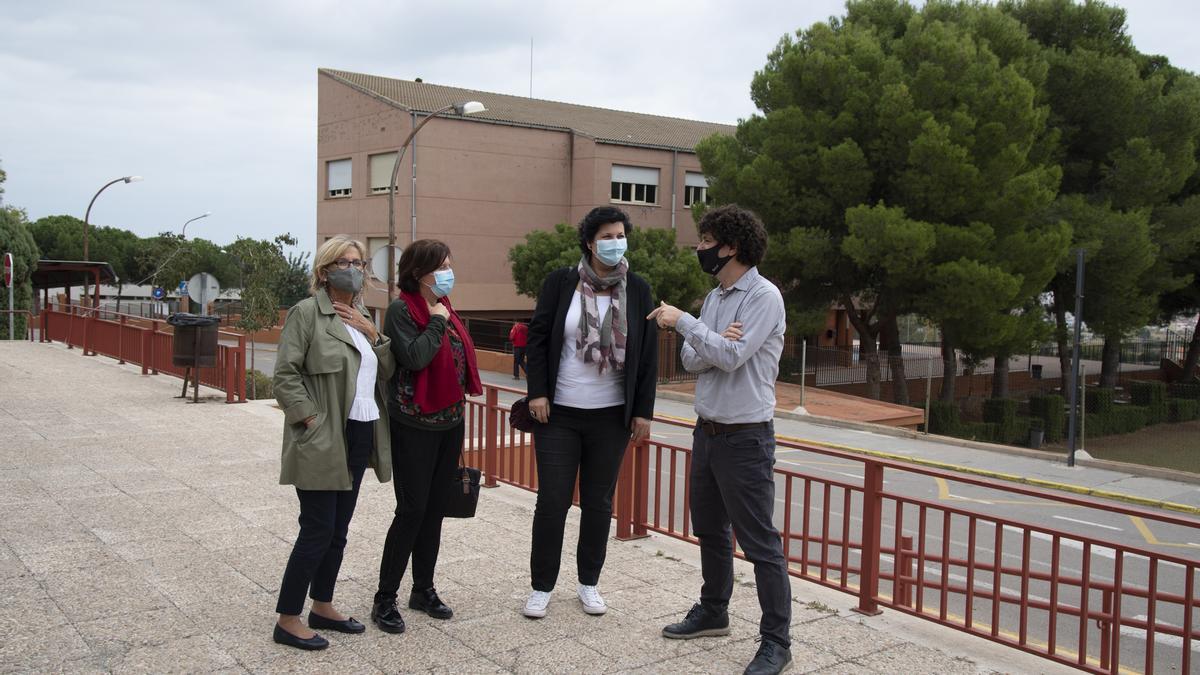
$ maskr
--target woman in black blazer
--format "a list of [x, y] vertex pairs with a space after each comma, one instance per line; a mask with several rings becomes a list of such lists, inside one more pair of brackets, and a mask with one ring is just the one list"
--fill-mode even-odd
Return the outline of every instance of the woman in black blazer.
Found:
[[588, 614], [604, 614], [607, 608], [596, 587], [604, 561], [618, 471], [627, 445], [647, 438], [654, 409], [657, 362], [656, 323], [644, 318], [654, 307], [648, 283], [630, 271], [624, 255], [631, 222], [625, 213], [613, 207], [599, 207], [591, 211], [579, 224], [580, 264], [552, 272], [543, 285], [529, 329], [527, 351], [529, 410], [537, 424], [534, 433], [539, 489], [532, 531], [531, 576], [533, 590], [522, 613], [531, 618], [543, 618], [558, 576], [565, 522], [578, 472], [582, 516], [577, 553], [579, 599]]

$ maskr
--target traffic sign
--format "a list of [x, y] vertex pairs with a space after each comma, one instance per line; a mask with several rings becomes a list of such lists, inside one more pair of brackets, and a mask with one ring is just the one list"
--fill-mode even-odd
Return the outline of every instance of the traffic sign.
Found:
[[179, 295], [184, 295], [188, 293], [188, 287], [186, 281], [181, 280], [178, 285], [177, 290]]
[[14, 262], [12, 254], [9, 252], [5, 252], [3, 259], [3, 277], [5, 286], [11, 287], [13, 282], [13, 272]]
[[197, 313], [202, 315], [206, 314], [206, 308], [208, 303], [216, 299], [220, 291], [220, 286], [215, 276], [204, 271], [191, 277], [187, 283], [187, 293], [189, 298], [201, 306]]
[[152, 297], [157, 300], [162, 300], [165, 296], [165, 290], [159, 286], [155, 286], [152, 290]]

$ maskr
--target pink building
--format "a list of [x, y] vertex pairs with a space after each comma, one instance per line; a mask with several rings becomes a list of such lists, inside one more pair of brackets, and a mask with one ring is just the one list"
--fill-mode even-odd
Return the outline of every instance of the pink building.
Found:
[[[705, 198], [706, 185], [694, 147], [703, 138], [715, 133], [732, 134], [731, 126], [504, 95], [326, 69], [318, 71], [317, 241], [342, 232], [360, 239], [385, 260], [388, 231], [388, 185], [397, 147], [421, 118], [445, 105], [472, 100], [483, 102], [488, 111], [465, 117], [438, 117], [423, 127], [403, 159], [395, 199], [396, 245], [402, 248], [415, 239], [436, 238], [446, 241], [454, 253], [456, 307], [475, 316], [503, 318], [529, 315], [534, 301], [516, 294], [507, 261], [507, 251], [533, 229], [551, 229], [557, 222], [577, 223], [589, 209], [610, 203], [624, 209], [638, 227], [673, 228], [681, 246], [696, 243], [696, 232], [689, 205]], [[384, 307], [386, 292], [378, 289], [367, 296], [369, 307]], [[384, 279], [386, 263], [375, 268]]]

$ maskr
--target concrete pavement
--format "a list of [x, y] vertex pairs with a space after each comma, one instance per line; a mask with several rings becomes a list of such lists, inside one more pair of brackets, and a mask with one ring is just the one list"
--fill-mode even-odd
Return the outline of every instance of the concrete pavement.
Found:
[[[738, 672], [754, 653], [757, 613], [750, 566], [738, 562], [731, 637], [691, 641], [662, 640], [658, 629], [687, 610], [699, 588], [696, 547], [658, 536], [632, 543], [611, 542], [602, 587], [611, 608], [605, 617], [583, 615], [565, 573], [546, 620], [528, 621], [517, 613], [528, 590], [527, 565], [533, 494], [507, 487], [484, 491], [477, 519], [447, 522], [438, 576], [440, 594], [456, 609], [456, 618], [442, 623], [407, 611], [409, 632], [395, 637], [370, 628], [364, 636], [329, 635], [332, 648], [314, 655], [271, 643], [274, 598], [296, 528], [295, 492], [276, 483], [282, 415], [268, 401], [231, 406], [215, 400], [194, 406], [173, 398], [179, 381], [53, 345], [2, 342], [0, 353], [0, 550], [0, 671], [120, 672], [380, 672]], [[793, 579], [795, 672], [1058, 672], [1055, 664], [893, 612], [868, 619], [849, 612], [852, 597]], [[379, 556], [394, 502], [391, 486], [365, 480], [336, 596], [341, 608], [366, 620]], [[577, 514], [571, 513], [563, 570], [570, 570]]]

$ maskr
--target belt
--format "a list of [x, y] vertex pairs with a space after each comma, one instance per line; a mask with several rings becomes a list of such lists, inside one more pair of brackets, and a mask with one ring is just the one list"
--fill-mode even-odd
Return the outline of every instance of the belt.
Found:
[[701, 429], [710, 436], [725, 434], [748, 429], [766, 428], [771, 422], [742, 423], [724, 424], [701, 418], [697, 420], [697, 427]]

